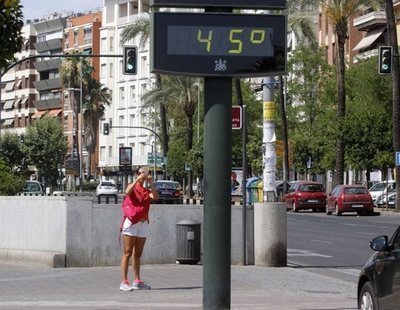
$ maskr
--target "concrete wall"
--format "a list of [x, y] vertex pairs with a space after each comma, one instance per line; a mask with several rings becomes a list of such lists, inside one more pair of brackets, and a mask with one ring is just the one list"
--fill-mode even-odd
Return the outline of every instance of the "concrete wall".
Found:
[[[96, 197], [86, 196], [49, 197], [43, 196], [29, 197], [0, 197], [0, 259], [7, 260], [21, 260], [45, 263], [55, 267], [115, 266], [120, 264], [122, 247], [119, 243], [119, 228], [122, 216], [119, 204], [98, 204]], [[145, 247], [142, 259], [143, 264], [153, 264], [176, 263], [176, 224], [182, 220], [189, 220], [201, 223], [201, 234], [203, 234], [203, 205], [152, 205], [150, 211], [150, 234]], [[243, 253], [242, 222], [242, 206], [232, 206], [232, 264], [238, 264], [242, 262]], [[248, 231], [247, 244], [247, 263], [254, 264], [254, 256], [253, 209], [248, 207], [247, 214]], [[203, 253], [203, 244], [200, 249]]]

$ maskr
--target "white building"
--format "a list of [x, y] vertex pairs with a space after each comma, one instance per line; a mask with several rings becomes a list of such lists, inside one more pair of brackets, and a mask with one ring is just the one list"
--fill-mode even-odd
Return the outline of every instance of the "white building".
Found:
[[[125, 44], [138, 46], [137, 69], [137, 75], [123, 75], [123, 57], [100, 57], [100, 82], [111, 90], [112, 104], [106, 108], [105, 116], [100, 125], [99, 151], [99, 167], [113, 171], [119, 164], [119, 147], [132, 147], [132, 165], [147, 165], [147, 154], [151, 153], [155, 138], [151, 131], [137, 128], [111, 128], [109, 136], [104, 136], [102, 132], [103, 124], [107, 122], [114, 126], [123, 126], [146, 127], [146, 113], [142, 108], [141, 95], [154, 85], [155, 80], [149, 70], [149, 41], [144, 46], [140, 46], [138, 37]], [[137, 0], [133, 1], [125, 0], [103, 0], [103, 25], [100, 31], [100, 54], [117, 54], [122, 55], [123, 51], [121, 44], [121, 34], [125, 27], [132, 24], [139, 18], [145, 17], [149, 19], [147, 1]]]

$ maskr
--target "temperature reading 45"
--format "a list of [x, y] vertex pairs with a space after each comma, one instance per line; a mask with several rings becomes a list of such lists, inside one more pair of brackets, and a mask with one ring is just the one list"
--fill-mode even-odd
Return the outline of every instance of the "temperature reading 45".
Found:
[[263, 28], [243, 27], [239, 28], [223, 27], [206, 27], [184, 26], [168, 26], [168, 37], [174, 39], [168, 41], [168, 54], [173, 55], [198, 55], [231, 56], [250, 56], [263, 55], [267, 57], [273, 56], [273, 32], [271, 28]]

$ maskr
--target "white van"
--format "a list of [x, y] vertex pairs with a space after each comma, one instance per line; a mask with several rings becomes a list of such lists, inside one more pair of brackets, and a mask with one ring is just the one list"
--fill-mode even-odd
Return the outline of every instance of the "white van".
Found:
[[369, 191], [373, 200], [375, 208], [377, 206], [376, 203], [376, 199], [381, 195], [386, 193], [387, 189], [387, 187], [389, 191], [393, 190], [396, 186], [396, 184], [394, 180], [389, 180], [391, 181], [382, 181], [375, 184], [369, 189]]

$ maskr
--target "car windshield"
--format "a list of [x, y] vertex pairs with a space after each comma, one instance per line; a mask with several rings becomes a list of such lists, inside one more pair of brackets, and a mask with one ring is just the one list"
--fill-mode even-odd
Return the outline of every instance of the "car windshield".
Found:
[[370, 191], [381, 191], [385, 190], [386, 186], [386, 184], [384, 183], [378, 183], [374, 185], [370, 188]]
[[323, 192], [324, 190], [322, 184], [304, 184], [300, 186], [300, 191], [305, 192]]
[[356, 188], [351, 187], [349, 188], [345, 188], [344, 193], [347, 194], [351, 195], [356, 194], [367, 194], [367, 190], [364, 188], [354, 187]]
[[24, 191], [30, 192], [41, 191], [41, 189], [38, 183], [32, 182], [27, 182], [24, 187]]
[[155, 182], [155, 184], [157, 188], [172, 189], [176, 189], [176, 184], [175, 184], [171, 182]]
[[101, 186], [106, 186], [115, 187], [115, 184], [111, 182], [103, 182], [102, 181]]

